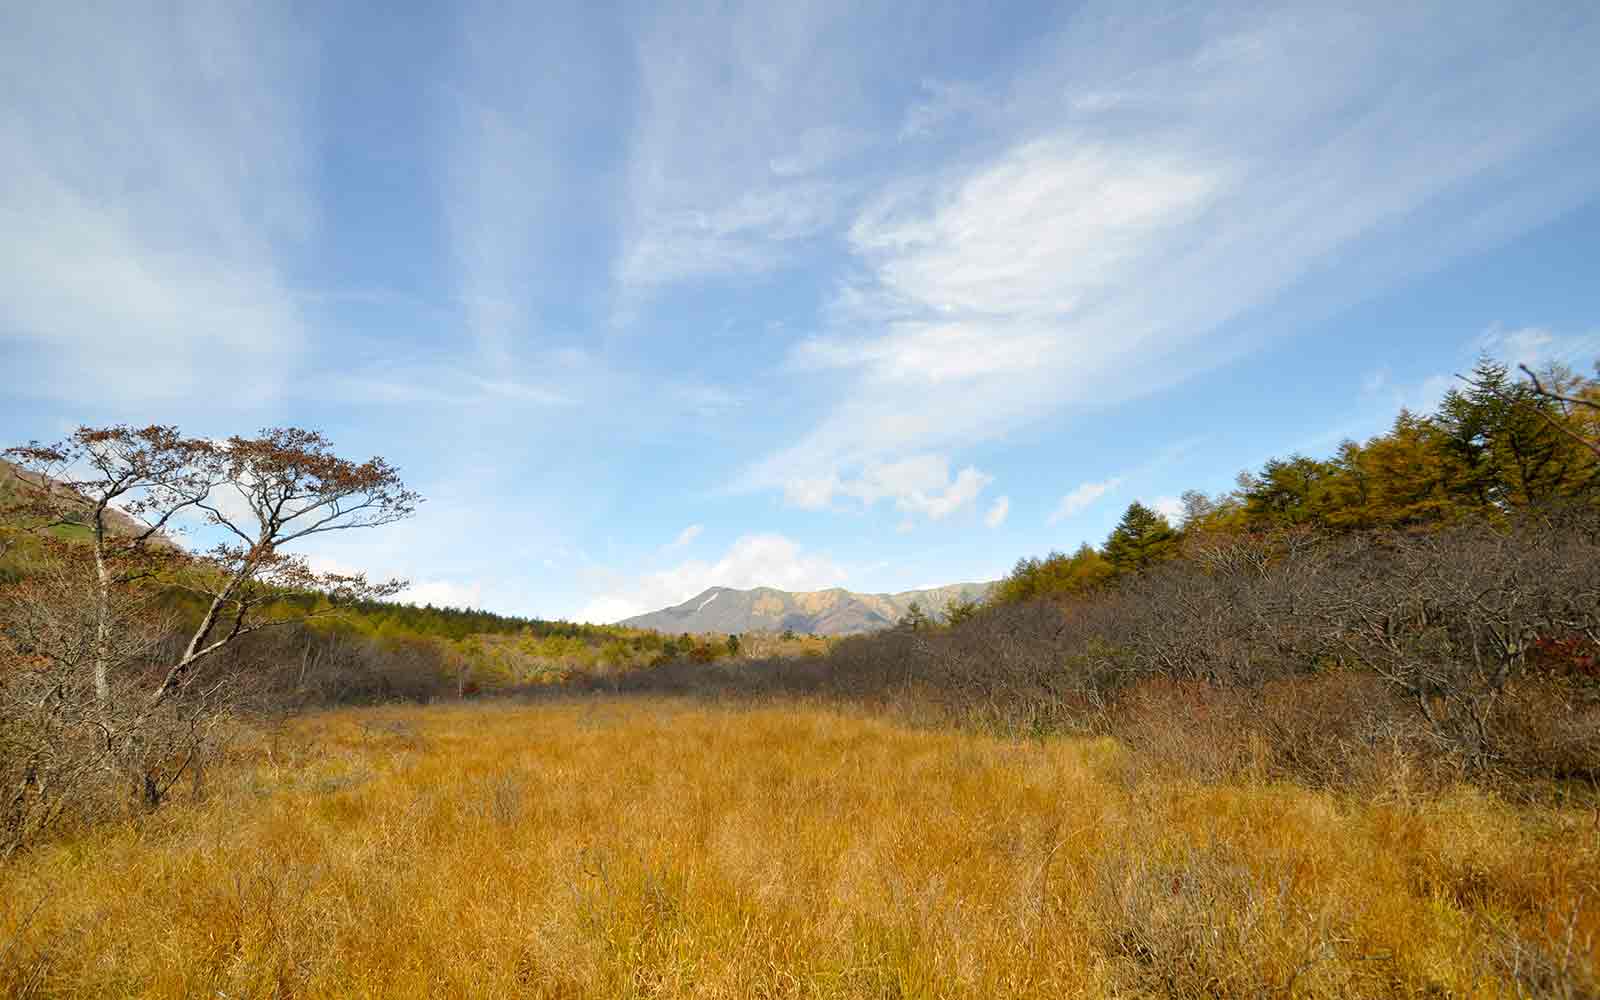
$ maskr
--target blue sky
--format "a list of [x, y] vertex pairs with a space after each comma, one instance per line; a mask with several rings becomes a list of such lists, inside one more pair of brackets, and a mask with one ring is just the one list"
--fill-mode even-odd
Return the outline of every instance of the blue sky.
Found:
[[1131, 499], [1164, 505], [1187, 487], [1217, 491], [1266, 458], [1380, 432], [1402, 404], [1426, 409], [1484, 349], [1509, 360], [1592, 362], [1600, 350], [1600, 7], [1585, 3], [1280, 5], [670, 4], [226, 4], [10, 4], [0, 14], [0, 411], [8, 443], [56, 436], [81, 422], [170, 422], [212, 436], [289, 423], [323, 429], [346, 454], [389, 457], [430, 500], [412, 522], [317, 547], [318, 564], [407, 575], [415, 599], [603, 621], [681, 601], [710, 585], [891, 591], [1001, 575], [1019, 556], [1100, 540]]

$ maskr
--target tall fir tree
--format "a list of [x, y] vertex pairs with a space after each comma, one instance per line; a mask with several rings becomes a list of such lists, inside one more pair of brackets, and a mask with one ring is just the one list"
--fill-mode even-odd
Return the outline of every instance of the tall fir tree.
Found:
[[1119, 523], [1109, 536], [1103, 551], [1103, 557], [1117, 573], [1136, 572], [1177, 554], [1180, 539], [1178, 534], [1161, 514], [1136, 501], [1128, 507]]

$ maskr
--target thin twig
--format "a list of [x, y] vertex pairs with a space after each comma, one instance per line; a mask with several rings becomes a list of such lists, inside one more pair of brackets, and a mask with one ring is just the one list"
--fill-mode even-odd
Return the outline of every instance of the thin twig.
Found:
[[[1577, 405], [1600, 411], [1600, 403], [1579, 397], [1565, 395], [1545, 387], [1536, 374], [1524, 364], [1518, 366], [1532, 381], [1535, 393], [1540, 397], [1572, 405]], [[1536, 411], [1550, 425], [1600, 457], [1600, 442], [1589, 440], [1564, 423], [1557, 420], [1541, 408]]]

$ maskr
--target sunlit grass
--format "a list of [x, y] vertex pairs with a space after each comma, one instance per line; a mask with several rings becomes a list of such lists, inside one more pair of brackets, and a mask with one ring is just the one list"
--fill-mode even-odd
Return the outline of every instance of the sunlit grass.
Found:
[[1422, 801], [1351, 801], [1283, 785], [1199, 785], [1152, 778], [1113, 741], [1005, 742], [790, 705], [740, 710], [644, 698], [537, 705], [335, 711], [250, 736], [209, 778], [209, 797], [39, 849], [0, 869], [0, 994], [225, 997], [318, 996], [776, 997], [1339, 996], [1508, 995], [1593, 987], [1600, 937], [1600, 829], [1592, 812], [1518, 809], [1469, 790]]

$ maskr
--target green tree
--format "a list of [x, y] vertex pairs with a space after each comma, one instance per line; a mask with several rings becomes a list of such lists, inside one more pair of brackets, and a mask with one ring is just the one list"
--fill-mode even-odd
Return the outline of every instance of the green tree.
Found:
[[[1561, 428], [1570, 424], [1572, 414], [1532, 385], [1512, 378], [1506, 366], [1485, 359], [1475, 367], [1465, 389], [1453, 389], [1441, 403], [1439, 421], [1449, 449], [1460, 465], [1455, 491], [1481, 509], [1508, 510], [1564, 497], [1591, 495], [1600, 490], [1600, 464], [1580, 440]], [[1544, 376], [1553, 384], [1581, 386], [1582, 382], [1567, 371], [1554, 370]]]
[[1018, 561], [1012, 572], [997, 585], [989, 600], [996, 604], [1014, 603], [1049, 597], [1059, 597], [1089, 592], [1104, 583], [1113, 573], [1111, 565], [1091, 546], [1084, 544], [1071, 556], [1055, 551], [1044, 558], [1023, 558]]
[[947, 625], [956, 626], [976, 616], [981, 607], [979, 603], [966, 597], [959, 595], [951, 598], [946, 604], [943, 613], [944, 620]]
[[1135, 500], [1128, 508], [1119, 523], [1109, 536], [1103, 551], [1104, 558], [1117, 573], [1135, 572], [1177, 554], [1180, 538], [1163, 516]]
[[1324, 520], [1332, 505], [1330, 491], [1335, 471], [1334, 465], [1297, 454], [1285, 459], [1272, 459], [1265, 463], [1260, 473], [1252, 476], [1241, 477], [1241, 494], [1247, 519], [1252, 526], [1263, 527], [1287, 524], [1319, 523]]
[[726, 642], [727, 652], [730, 657], [735, 657], [739, 656], [741, 648], [741, 639], [739, 635], [735, 634], [728, 634]]
[[931, 624], [930, 618], [917, 601], [913, 600], [908, 606], [906, 613], [899, 620], [898, 627], [914, 631], [925, 629]]
[[[1333, 527], [1399, 526], [1444, 520], [1462, 509], [1450, 486], [1455, 464], [1445, 443], [1445, 436], [1433, 420], [1402, 410], [1388, 435], [1378, 436], [1359, 449], [1346, 449], [1339, 460], [1336, 480], [1342, 488], [1342, 501], [1328, 518]], [[1359, 478], [1363, 487], [1350, 491], [1348, 484]]]

